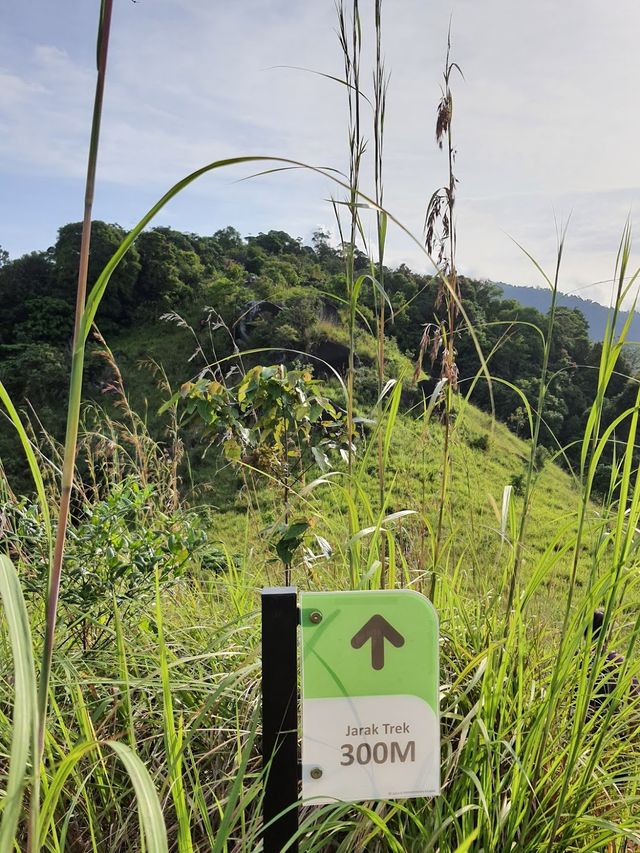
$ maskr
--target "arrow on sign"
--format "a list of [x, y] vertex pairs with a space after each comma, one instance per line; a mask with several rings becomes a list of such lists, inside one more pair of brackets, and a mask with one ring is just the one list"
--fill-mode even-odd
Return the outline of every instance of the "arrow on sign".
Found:
[[375, 613], [351, 639], [352, 648], [359, 649], [369, 640], [371, 640], [371, 661], [373, 669], [378, 670], [384, 668], [384, 642], [386, 638], [396, 649], [404, 645], [405, 639], [383, 616]]

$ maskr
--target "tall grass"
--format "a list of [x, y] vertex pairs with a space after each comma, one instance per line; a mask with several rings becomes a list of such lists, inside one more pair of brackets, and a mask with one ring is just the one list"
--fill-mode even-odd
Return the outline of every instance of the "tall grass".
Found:
[[[101, 0], [99, 19], [96, 62], [97, 66], [97, 76], [85, 188], [84, 212], [80, 250], [72, 352], [71, 376], [60, 496], [55, 543], [47, 594], [45, 636], [39, 686], [38, 749], [35, 761], [40, 762], [44, 747], [48, 695], [56, 627], [57, 607], [74, 475], [78, 426], [80, 411], [85, 345], [81, 330], [86, 300], [92, 213], [107, 62], [113, 4], [112, 0]], [[37, 788], [34, 786], [34, 799], [37, 799]], [[35, 813], [35, 802], [31, 808]]]
[[[382, 50], [382, 0], [375, 0], [374, 17], [375, 43], [375, 62], [373, 74], [373, 121], [375, 201], [378, 208], [376, 212], [376, 265], [372, 267], [372, 277], [377, 279], [382, 295], [375, 291], [378, 320], [377, 326], [378, 338], [377, 364], [378, 374], [378, 397], [383, 398], [386, 383], [385, 368], [385, 339], [387, 316], [386, 309], [384, 271], [387, 219], [384, 209], [384, 138], [387, 92], [389, 77], [385, 68]], [[380, 508], [386, 506], [386, 464], [383, 432], [380, 428], [378, 432], [378, 483]], [[387, 581], [386, 543], [384, 537], [381, 541], [381, 587], [385, 588]]]
[[[436, 568], [442, 543], [444, 517], [450, 473], [450, 452], [451, 430], [455, 395], [458, 389], [458, 368], [456, 354], [456, 329], [461, 298], [456, 264], [457, 242], [457, 228], [455, 206], [457, 179], [454, 172], [456, 153], [453, 140], [453, 96], [450, 79], [455, 71], [461, 72], [459, 66], [451, 60], [451, 25], [447, 37], [447, 47], [443, 79], [442, 96], [437, 108], [436, 127], [436, 141], [441, 151], [446, 142], [448, 184], [433, 193], [429, 202], [425, 219], [425, 244], [430, 254], [436, 253], [438, 266], [442, 277], [442, 286], [438, 298], [446, 304], [446, 319], [440, 322], [435, 330], [432, 351], [432, 362], [440, 358], [442, 390], [444, 400], [444, 410], [443, 414], [445, 429], [441, 485], [440, 508], [436, 531], [431, 598], [435, 590], [436, 578]], [[425, 326], [419, 359], [421, 360], [430, 338], [429, 331], [432, 325], [429, 319]]]
[[[90, 740], [71, 751], [60, 764], [50, 786], [46, 787], [42, 813], [40, 799], [49, 697], [61, 576], [74, 475], [86, 334], [82, 335], [88, 272], [91, 221], [113, 0], [101, 0], [97, 44], [97, 76], [85, 190], [84, 215], [79, 263], [68, 415], [55, 543], [52, 550], [50, 514], [42, 477], [26, 430], [4, 388], [1, 392], [2, 400], [21, 441], [40, 501], [40, 506], [49, 547], [50, 565], [45, 601], [46, 616], [41, 669], [37, 678], [33, 662], [30, 624], [20, 586], [12, 563], [5, 557], [0, 558], [0, 589], [9, 627], [14, 662], [15, 700], [11, 752], [4, 812], [0, 830], [0, 851], [11, 850], [17, 843], [19, 818], [27, 776], [27, 759], [31, 758], [29, 819], [26, 846], [28, 850], [41, 849], [48, 834], [52, 811], [56, 805], [63, 785], [83, 756], [100, 748], [97, 742]], [[125, 767], [136, 794], [143, 831], [151, 850], [167, 850], [163, 818], [151, 781], [144, 766], [131, 750], [119, 743], [109, 743]]]

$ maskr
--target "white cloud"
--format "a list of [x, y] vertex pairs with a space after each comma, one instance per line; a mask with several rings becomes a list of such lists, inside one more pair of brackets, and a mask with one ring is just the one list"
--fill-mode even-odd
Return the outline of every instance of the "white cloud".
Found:
[[0, 69], [0, 110], [8, 110], [29, 102], [36, 95], [44, 91], [43, 87], [36, 83], [29, 83], [17, 75], [13, 74], [6, 70]]

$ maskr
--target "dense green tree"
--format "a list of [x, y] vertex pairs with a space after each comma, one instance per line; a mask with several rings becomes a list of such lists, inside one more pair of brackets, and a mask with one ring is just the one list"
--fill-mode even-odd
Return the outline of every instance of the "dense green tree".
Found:
[[68, 370], [70, 362], [69, 353], [60, 348], [39, 342], [35, 344], [16, 344], [3, 347], [3, 357], [0, 363], [0, 380], [23, 400], [27, 400], [37, 411], [45, 408], [59, 410], [61, 415], [64, 411], [63, 401], [66, 397], [68, 388]]
[[[140, 269], [140, 260], [137, 248], [133, 246], [127, 253], [114, 271], [97, 315], [98, 324], [105, 323], [109, 325], [130, 323], [132, 317], [132, 312], [136, 304], [136, 285]], [[59, 231], [57, 241], [53, 249], [57, 295], [65, 299], [75, 300], [79, 263], [82, 223], [72, 223], [62, 227]], [[88, 283], [91, 287], [122, 242], [126, 232], [119, 226], [95, 220], [92, 225], [89, 262]]]
[[344, 269], [344, 262], [338, 250], [331, 246], [330, 241], [331, 236], [328, 230], [319, 227], [312, 235], [312, 247], [315, 255], [329, 273], [337, 273]]
[[[213, 360], [228, 357], [237, 349], [266, 351], [246, 356], [246, 368], [277, 358], [294, 360], [287, 350], [301, 350], [344, 371], [346, 362], [344, 247], [334, 248], [326, 231], [317, 230], [309, 247], [285, 232], [273, 229], [245, 239], [231, 226], [204, 237], [159, 226], [143, 233], [116, 269], [97, 318], [106, 335], [127, 335], [126, 327], [133, 322], [148, 324], [148, 334], [153, 335], [159, 315], [174, 309], [192, 325], [201, 345], [211, 348]], [[0, 322], [0, 375], [18, 404], [27, 400], [46, 414], [52, 424], [66, 392], [68, 352], [71, 338], [81, 231], [79, 222], [62, 227], [54, 248], [12, 260], [0, 249], [0, 298], [4, 307]], [[529, 428], [523, 401], [512, 386], [519, 388], [532, 407], [536, 405], [548, 317], [535, 308], [504, 298], [498, 285], [459, 276], [464, 315], [459, 314], [455, 358], [463, 394], [477, 377], [471, 399], [482, 408], [490, 409], [490, 387], [482, 373], [478, 345], [493, 377], [491, 387], [496, 415], [526, 438]], [[566, 447], [570, 463], [579, 457], [577, 442], [584, 430], [590, 404], [596, 392], [601, 345], [590, 342], [586, 320], [578, 310], [559, 306], [556, 310], [541, 442], [549, 448]], [[422, 364], [429, 391], [440, 377], [443, 345], [436, 332], [443, 318], [442, 284], [437, 277], [419, 274], [404, 265], [384, 272], [385, 289], [394, 311], [387, 314], [387, 375], [398, 375], [426, 341]], [[375, 402], [378, 386], [373, 365], [376, 347], [370, 333], [379, 296], [367, 281], [360, 290], [356, 335], [358, 370], [356, 388], [363, 406]], [[93, 283], [124, 238], [124, 231], [118, 226], [94, 221], [88, 282]], [[631, 369], [622, 358], [607, 391], [605, 426], [634, 403], [635, 388], [627, 378]], [[358, 250], [353, 257], [357, 273], [370, 271], [368, 259]], [[614, 456], [609, 448], [603, 456], [603, 466], [610, 465]], [[616, 434], [623, 437], [628, 426], [622, 425]], [[135, 357], [145, 356], [144, 345]], [[98, 392], [89, 382], [89, 394]]]
[[265, 262], [268, 256], [264, 248], [256, 244], [250, 244], [247, 249], [246, 256], [244, 264], [247, 271], [253, 275], [260, 275], [263, 270]]
[[224, 254], [218, 242], [213, 236], [209, 237], [201, 237], [197, 235], [191, 235], [193, 239], [194, 248], [197, 252], [203, 266], [204, 270], [206, 276], [210, 276], [221, 268], [223, 262]]
[[265, 234], [261, 232], [256, 236], [246, 238], [249, 246], [258, 246], [263, 249], [268, 254], [274, 255], [291, 254], [297, 255], [302, 253], [302, 249], [301, 240], [293, 238], [284, 231], [271, 230]]
[[311, 342], [311, 334], [318, 321], [322, 311], [321, 301], [318, 295], [302, 287], [289, 288], [285, 297], [278, 301], [279, 312], [275, 315], [266, 312], [257, 319], [252, 330], [252, 341], [259, 346], [270, 347], [276, 342], [276, 346], [307, 351]]
[[40, 295], [27, 300], [23, 303], [24, 313], [23, 319], [15, 325], [13, 338], [16, 343], [29, 344], [36, 342], [45, 342], [60, 348], [67, 347], [71, 342], [73, 327], [73, 314], [72, 307], [68, 301], [56, 296]]
[[165, 309], [169, 307], [177, 307], [189, 299], [194, 298], [203, 280], [205, 268], [199, 256], [186, 236], [166, 228], [157, 228], [140, 234], [137, 243], [140, 259], [140, 265], [136, 288], [138, 301], [150, 303]]
[[21, 323], [28, 321], [30, 314], [28, 303], [41, 297], [51, 294], [55, 281], [55, 268], [49, 255], [43, 252], [33, 252], [3, 265], [0, 269], [0, 302], [2, 306], [2, 313], [0, 321], [0, 344], [14, 343], [16, 327]]
[[564, 360], [569, 359], [576, 365], [584, 364], [587, 360], [592, 347], [588, 334], [588, 326], [585, 317], [576, 309], [557, 307], [555, 316], [551, 355], [551, 363], [561, 367]]
[[223, 253], [227, 255], [234, 252], [243, 251], [245, 244], [238, 230], [228, 225], [227, 227], [216, 231], [213, 236]]

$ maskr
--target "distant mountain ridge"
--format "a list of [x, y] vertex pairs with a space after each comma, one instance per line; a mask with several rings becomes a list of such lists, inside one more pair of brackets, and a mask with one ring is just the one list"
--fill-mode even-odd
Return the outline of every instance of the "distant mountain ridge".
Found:
[[[608, 308], [594, 301], [576, 296], [559, 293], [557, 302], [560, 306], [580, 310], [587, 320], [589, 327], [589, 335], [592, 341], [602, 341], [604, 337], [607, 319], [609, 312]], [[526, 306], [535, 308], [543, 313], [547, 312], [550, 306], [551, 294], [547, 288], [508, 285], [502, 282], [494, 282], [503, 291], [503, 298], [515, 300]], [[640, 342], [640, 314], [636, 311], [632, 320], [627, 337], [628, 342]], [[620, 312], [617, 329], [621, 329], [629, 315], [627, 311]]]

